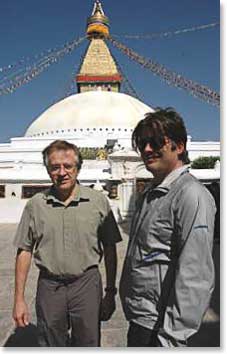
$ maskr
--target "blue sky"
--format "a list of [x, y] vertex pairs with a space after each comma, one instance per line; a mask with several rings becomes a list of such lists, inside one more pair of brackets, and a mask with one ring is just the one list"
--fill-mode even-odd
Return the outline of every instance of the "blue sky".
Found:
[[[9, 0], [0, 2], [0, 67], [16, 62], [25, 56], [31, 58], [48, 49], [60, 46], [76, 37], [83, 36], [85, 32], [87, 16], [92, 12], [93, 0]], [[111, 23], [110, 34], [146, 34], [169, 31], [198, 26], [219, 21], [219, 0], [129, 0], [125, 1], [102, 0], [103, 8]], [[167, 38], [158, 38], [154, 40], [118, 38], [122, 42], [142, 55], [155, 61], [180, 74], [187, 78], [207, 86], [216, 91], [220, 92], [219, 71], [219, 42], [220, 30], [217, 28], [183, 34]], [[11, 137], [22, 136], [31, 122], [56, 101], [64, 97], [79, 64], [88, 42], [86, 41], [71, 54], [66, 56], [58, 63], [51, 66], [39, 76], [13, 93], [8, 95], [0, 96], [0, 117], [1, 123], [0, 142], [7, 142]], [[193, 140], [219, 140], [220, 131], [219, 122], [219, 109], [204, 102], [194, 98], [186, 92], [169, 86], [158, 77], [131, 61], [116, 49], [109, 45], [114, 55], [142, 101], [151, 106], [171, 106], [181, 113], [186, 123], [187, 129]]]

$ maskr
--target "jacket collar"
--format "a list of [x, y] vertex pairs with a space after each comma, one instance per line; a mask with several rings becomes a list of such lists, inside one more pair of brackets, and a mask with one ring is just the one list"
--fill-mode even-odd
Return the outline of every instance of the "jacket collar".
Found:
[[174, 170], [168, 174], [162, 182], [158, 185], [157, 186], [151, 185], [150, 190], [159, 190], [164, 192], [168, 192], [172, 183], [180, 176], [188, 172], [189, 172], [189, 165], [184, 165]]

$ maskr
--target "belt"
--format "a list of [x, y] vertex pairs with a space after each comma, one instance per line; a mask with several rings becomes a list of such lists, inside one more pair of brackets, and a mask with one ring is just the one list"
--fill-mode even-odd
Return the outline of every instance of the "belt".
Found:
[[98, 268], [98, 266], [97, 265], [93, 265], [89, 267], [81, 273], [77, 275], [57, 275], [53, 273], [52, 273], [45, 269], [41, 269], [40, 272], [40, 276], [44, 278], [52, 280], [57, 281], [64, 283], [70, 283], [78, 279], [82, 276], [88, 271], [92, 269]]

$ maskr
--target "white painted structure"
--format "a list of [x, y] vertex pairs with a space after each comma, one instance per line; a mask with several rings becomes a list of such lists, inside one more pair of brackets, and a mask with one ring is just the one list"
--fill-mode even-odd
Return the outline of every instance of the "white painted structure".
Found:
[[28, 137], [43, 137], [48, 138], [53, 136], [60, 138], [67, 136], [68, 138], [73, 137], [79, 147], [96, 147], [105, 146], [107, 139], [118, 139], [118, 143], [125, 147], [130, 145], [131, 132], [137, 123], [142, 118], [144, 114], [154, 110], [132, 96], [117, 92], [97, 91], [91, 91], [70, 96], [55, 104], [49, 108], [34, 121], [27, 130], [25, 136]]
[[[55, 139], [63, 139], [75, 144], [80, 147], [104, 147], [110, 141], [117, 141], [114, 150], [107, 160], [85, 160], [79, 175], [80, 182], [87, 185], [96, 184], [116, 183], [118, 187], [118, 199], [111, 202], [116, 216], [119, 220], [132, 213], [134, 207], [135, 183], [136, 178], [150, 178], [151, 174], [146, 171], [137, 153], [131, 150], [131, 135], [134, 128], [147, 112], [154, 110], [150, 107], [128, 95], [116, 92], [92, 91], [73, 95], [61, 101], [49, 108], [34, 121], [27, 130], [24, 137], [11, 138], [9, 143], [0, 145], [0, 184], [4, 189], [4, 198], [0, 198], [0, 222], [18, 222], [25, 203], [22, 199], [22, 186], [40, 186], [50, 184], [50, 179], [42, 163], [42, 150]], [[220, 142], [193, 142], [189, 136], [187, 146], [191, 161], [200, 156], [220, 156]], [[215, 171], [196, 170], [192, 171], [200, 180], [220, 179], [220, 169]], [[10, 206], [16, 205], [14, 210], [6, 217]]]

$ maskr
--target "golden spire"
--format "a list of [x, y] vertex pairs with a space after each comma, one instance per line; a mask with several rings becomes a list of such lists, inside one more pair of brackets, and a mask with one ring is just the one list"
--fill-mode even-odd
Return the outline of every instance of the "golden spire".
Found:
[[108, 37], [109, 33], [109, 22], [108, 17], [106, 17], [102, 8], [101, 2], [99, 0], [95, 0], [94, 6], [93, 8], [92, 15], [88, 18], [87, 23], [87, 34], [89, 38], [100, 37], [98, 38]]
[[83, 92], [99, 90], [119, 92], [122, 79], [114, 59], [104, 39], [109, 36], [109, 20], [105, 15], [100, 1], [96, 0], [94, 3], [92, 14], [87, 21], [87, 35], [90, 40], [87, 50], [82, 62], [78, 73], [76, 77], [78, 92]]

